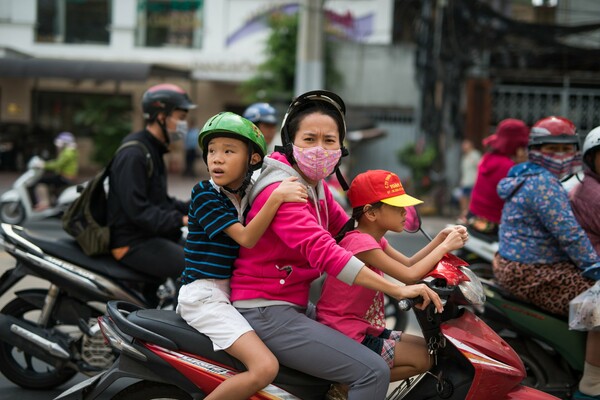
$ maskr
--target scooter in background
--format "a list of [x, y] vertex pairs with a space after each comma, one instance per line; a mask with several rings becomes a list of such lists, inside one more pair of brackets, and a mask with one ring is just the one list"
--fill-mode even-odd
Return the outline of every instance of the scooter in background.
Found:
[[70, 186], [64, 189], [59, 196], [55, 205], [51, 207], [41, 210], [35, 210], [30, 194], [29, 189], [33, 186], [40, 180], [44, 173], [43, 162], [40, 157], [34, 156], [28, 163], [26, 171], [16, 179], [11, 188], [0, 196], [0, 220], [5, 223], [18, 225], [24, 222], [39, 220], [61, 215], [78, 196], [77, 185]]
[[464, 247], [456, 254], [471, 261], [470, 269], [477, 275], [483, 285], [487, 299], [484, 308], [477, 310], [477, 315], [514, 348], [523, 362], [527, 373], [523, 384], [565, 399], [570, 399], [577, 388], [583, 369], [585, 356], [586, 336], [585, 332], [569, 330], [567, 317], [551, 314], [533, 305], [517, 299], [495, 281], [492, 266], [494, 256], [498, 249], [498, 238], [494, 235], [487, 235], [467, 227], [470, 237]]
[[[565, 399], [570, 399], [577, 388], [584, 366], [586, 342], [586, 332], [569, 330], [567, 317], [554, 315], [515, 298], [492, 279], [481, 278], [487, 299], [484, 309], [478, 315], [508, 343], [515, 349], [524, 364], [527, 376], [523, 384]], [[480, 264], [477, 269], [478, 275], [487, 269], [488, 272], [482, 274], [494, 276], [490, 264]]]
[[0, 248], [15, 258], [15, 265], [4, 272], [0, 278], [0, 297], [12, 290], [24, 277], [33, 276], [49, 282], [46, 288], [26, 288], [16, 291], [14, 295], [0, 311], [0, 372], [9, 380], [26, 389], [42, 390], [54, 388], [65, 383], [79, 372], [88, 375], [98, 374], [112, 365], [115, 357], [114, 350], [105, 343], [98, 326], [97, 318], [105, 313], [105, 303], [110, 300], [126, 300], [141, 307], [173, 307], [176, 299], [176, 289], [174, 281], [170, 279], [165, 282], [125, 267], [110, 256], [89, 257], [85, 255], [74, 239], [65, 237], [49, 237], [18, 226], [1, 223], [0, 228]]

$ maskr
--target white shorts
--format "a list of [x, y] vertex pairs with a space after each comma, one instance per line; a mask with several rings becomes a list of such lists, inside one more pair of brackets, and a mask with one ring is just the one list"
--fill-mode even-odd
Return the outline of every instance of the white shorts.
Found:
[[230, 281], [226, 279], [199, 279], [189, 284], [183, 285], [180, 290], [178, 298], [177, 313], [191, 326], [211, 339], [215, 351], [227, 349], [241, 336], [252, 329], [246, 319], [230, 304]]

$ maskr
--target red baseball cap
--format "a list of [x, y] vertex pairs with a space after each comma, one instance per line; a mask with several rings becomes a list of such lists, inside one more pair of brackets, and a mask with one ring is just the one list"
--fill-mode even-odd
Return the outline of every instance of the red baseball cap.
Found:
[[413, 206], [424, 202], [411, 196], [407, 195], [398, 176], [391, 172], [383, 170], [370, 170], [356, 176], [351, 184], [347, 194], [352, 208], [363, 206], [367, 204], [373, 204], [380, 201], [386, 204], [398, 207], [402, 207]]

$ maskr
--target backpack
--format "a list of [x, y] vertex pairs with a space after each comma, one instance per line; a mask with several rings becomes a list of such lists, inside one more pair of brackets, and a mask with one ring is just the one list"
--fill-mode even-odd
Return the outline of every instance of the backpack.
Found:
[[[63, 229], [75, 239], [86, 255], [93, 256], [108, 254], [110, 250], [110, 232], [107, 223], [107, 194], [105, 190], [105, 180], [109, 175], [114, 156], [106, 167], [84, 185], [79, 185], [77, 189], [80, 195], [69, 207], [62, 216]], [[122, 144], [116, 151], [115, 155], [123, 149], [132, 146], [139, 146], [145, 152], [147, 165], [147, 177], [151, 176], [153, 172], [153, 165], [151, 156], [146, 146], [139, 141], [133, 140]]]

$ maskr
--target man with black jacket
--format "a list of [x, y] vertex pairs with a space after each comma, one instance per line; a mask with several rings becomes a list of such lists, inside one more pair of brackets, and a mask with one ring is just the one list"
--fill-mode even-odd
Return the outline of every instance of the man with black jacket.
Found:
[[122, 142], [137, 141], [143, 145], [130, 146], [119, 151], [114, 158], [109, 177], [110, 187], [108, 198], [108, 219], [111, 241], [110, 246], [113, 257], [132, 269], [163, 279], [168, 277], [177, 278], [184, 268], [184, 255], [183, 244], [180, 240], [181, 228], [187, 225], [189, 202], [183, 202], [167, 196], [167, 174], [163, 156], [167, 152], [172, 136], [187, 133], [187, 112], [196, 107], [182, 89], [172, 84], [160, 84], [151, 87], [143, 94], [142, 105], [146, 126], [144, 130], [127, 135]]

